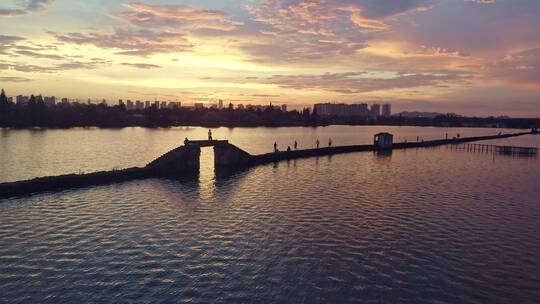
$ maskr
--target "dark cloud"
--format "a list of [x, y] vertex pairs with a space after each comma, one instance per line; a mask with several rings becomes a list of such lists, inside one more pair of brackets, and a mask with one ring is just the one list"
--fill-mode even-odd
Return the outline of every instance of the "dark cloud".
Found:
[[41, 66], [17, 62], [0, 62], [0, 70], [9, 70], [26, 73], [55, 73], [67, 70], [82, 69], [96, 69], [102, 66], [110, 64], [112, 62], [105, 59], [93, 58], [87, 61], [69, 61], [51, 66]]
[[0, 62], [0, 70], [10, 70], [27, 73], [55, 73], [54, 69], [47, 67], [40, 66], [22, 63], [14, 62], [7, 63], [5, 62]]
[[540, 25], [540, 0], [518, 0], [514, 1], [499, 1], [487, 5], [484, 1], [442, 1], [427, 14], [417, 14], [413, 20], [399, 20], [393, 29], [391, 36], [414, 45], [420, 45], [435, 46], [447, 49], [455, 49], [475, 55], [498, 52], [506, 53], [515, 50], [517, 45], [520, 48], [531, 47], [540, 45], [540, 36], [538, 32]]
[[190, 51], [194, 46], [187, 40], [183, 34], [171, 32], [157, 32], [149, 30], [118, 29], [112, 34], [103, 34], [98, 32], [84, 33], [76, 33], [61, 34], [50, 32], [55, 36], [58, 41], [75, 44], [90, 44], [101, 48], [116, 49], [118, 50], [117, 54], [139, 56], [146, 56], [159, 53], [174, 53]]
[[407, 74], [403, 73], [391, 78], [375, 78], [367, 77], [366, 73], [362, 72], [350, 72], [348, 73], [328, 73], [320, 75], [275, 75], [261, 81], [264, 83], [277, 85], [283, 88], [302, 90], [319, 90], [349, 94], [356, 94], [382, 90], [411, 88], [425, 86], [432, 86], [439, 85], [443, 83], [461, 81], [471, 77], [453, 72], [439, 73], [415, 73]]
[[496, 78], [508, 80], [512, 82], [526, 84], [532, 84], [540, 87], [540, 48], [535, 48], [513, 53], [512, 53], [488, 66], [487, 77], [492, 78]]
[[88, 61], [72, 61], [55, 65], [54, 68], [57, 71], [67, 70], [84, 69], [93, 70], [91, 69], [96, 69], [103, 66], [108, 65], [112, 63], [112, 61], [98, 58], [93, 58]]
[[16, 8], [0, 8], [0, 17], [4, 16], [5, 17], [17, 16], [27, 14], [33, 12], [41, 11], [45, 9], [49, 6], [53, 4], [55, 0], [27, 0], [22, 2], [20, 6]]
[[153, 64], [139, 63], [121, 63], [121, 65], [137, 68], [142, 69], [150, 69], [161, 68], [161, 66]]
[[5, 35], [1, 35], [0, 33], [0, 54], [5, 54], [6, 51], [15, 47], [17, 42], [24, 41], [25, 39], [21, 37], [17, 36]]
[[20, 77], [0, 77], [0, 82], [27, 82], [32, 81], [31, 79]]
[[266, 43], [254, 42], [241, 43], [240, 48], [252, 56], [254, 61], [263, 62], [286, 62], [295, 63], [301, 61], [314, 60], [318, 60], [340, 55], [349, 55], [367, 46], [360, 41], [356, 42], [352, 41], [344, 42], [327, 42], [315, 41], [307, 37], [295, 36], [279, 39], [272, 39]]
[[14, 53], [21, 55], [35, 58], [46, 59], [57, 60], [61, 60], [66, 59], [62, 56], [53, 54], [47, 54], [39, 53], [34, 51], [28, 50], [18, 50]]

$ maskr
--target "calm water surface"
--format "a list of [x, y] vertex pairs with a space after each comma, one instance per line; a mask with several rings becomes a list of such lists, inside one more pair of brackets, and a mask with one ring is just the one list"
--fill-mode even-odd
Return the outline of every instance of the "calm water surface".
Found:
[[[387, 155], [357, 153], [299, 160], [258, 167], [223, 178], [216, 178], [212, 171], [212, 149], [203, 149], [201, 173], [198, 180], [187, 181], [152, 179], [0, 201], [0, 303], [142, 302], [260, 303], [538, 303], [540, 296], [540, 162], [537, 158], [525, 158], [459, 151], [440, 148], [397, 151]], [[198, 128], [153, 130], [135, 128], [118, 130], [1, 131], [0, 180], [4, 181], [43, 175], [142, 165], [176, 145], [185, 137], [204, 137], [207, 130]], [[222, 129], [214, 131], [215, 137], [225, 138], [253, 153], [268, 152], [275, 140], [284, 144], [297, 139], [303, 147], [318, 137], [325, 142], [330, 135], [336, 145], [371, 142], [372, 133], [388, 129], [401, 140], [442, 138], [448, 130], [432, 128], [330, 127], [326, 128]], [[540, 136], [525, 136], [488, 143], [540, 146]], [[462, 136], [499, 133], [492, 129], [451, 129], [450, 134], [460, 132]]]

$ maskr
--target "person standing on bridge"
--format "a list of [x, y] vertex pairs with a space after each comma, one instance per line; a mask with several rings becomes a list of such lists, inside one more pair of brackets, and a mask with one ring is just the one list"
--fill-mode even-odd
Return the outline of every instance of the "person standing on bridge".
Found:
[[184, 145], [186, 145], [186, 147], [189, 143], [189, 141], [187, 137], [186, 137], [184, 141]]
[[317, 139], [316, 143], [316, 147], [319, 148], [320, 144], [319, 139]]
[[332, 140], [333, 139], [329, 138], [328, 146], [331, 147], [332, 145]]
[[274, 142], [274, 152], [278, 152], [277, 146], [277, 142]]
[[294, 145], [294, 149], [297, 150], [298, 148], [298, 144], [296, 140], [295, 139]]
[[212, 138], [212, 133], [211, 129], [209, 129], [208, 134], [208, 140], [210, 141], [214, 140]]

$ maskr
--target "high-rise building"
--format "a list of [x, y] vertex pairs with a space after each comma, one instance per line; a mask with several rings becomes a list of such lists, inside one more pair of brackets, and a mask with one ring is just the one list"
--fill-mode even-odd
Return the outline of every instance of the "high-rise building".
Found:
[[288, 105], [284, 104], [282, 105], [281, 106], [281, 111], [283, 112], [287, 112], [287, 106]]
[[17, 97], [16, 95], [16, 104], [21, 106], [25, 106], [27, 105], [29, 101], [29, 97], [27, 96], [18, 95]]
[[151, 107], [151, 101], [147, 100], [146, 102], [145, 100], [145, 108], [147, 109]]
[[202, 103], [195, 103], [194, 105], [195, 109], [202, 109], [204, 108], [204, 104]]
[[370, 113], [372, 117], [379, 117], [381, 114], [381, 108], [380, 104], [372, 104], [370, 109]]
[[56, 104], [56, 100], [55, 96], [47, 97], [46, 95], [44, 98], [44, 102], [46, 106], [51, 107], [55, 105]]
[[126, 108], [129, 112], [130, 111], [135, 109], [134, 103], [130, 100], [128, 99], [126, 103]]
[[382, 116], [385, 117], [390, 117], [391, 115], [391, 104], [387, 103], [382, 105]]
[[355, 104], [333, 103], [322, 103], [313, 105], [316, 110], [318, 115], [325, 116], [355, 117], [368, 117], [369, 113], [367, 104], [361, 103]]
[[218, 104], [218, 109], [221, 109], [219, 110], [223, 109], [223, 100], [221, 99], [219, 99]]
[[167, 107], [167, 102], [163, 101], [164, 102], [161, 102], [160, 108], [162, 109], [166, 109]]
[[138, 110], [143, 110], [144, 108], [144, 103], [139, 100], [138, 99], [135, 103], [135, 108]]

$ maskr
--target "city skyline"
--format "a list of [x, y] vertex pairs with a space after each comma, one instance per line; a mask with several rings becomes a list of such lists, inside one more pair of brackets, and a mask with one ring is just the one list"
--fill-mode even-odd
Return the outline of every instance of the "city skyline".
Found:
[[432, 0], [390, 1], [357, 0], [317, 1], [292, 0], [222, 1], [104, 1], [31, 0], [27, 1], [4, 1], [0, 6], [0, 84], [11, 96], [37, 94], [67, 96], [84, 101], [106, 99], [112, 104], [119, 99], [208, 102], [220, 99], [237, 104], [286, 104], [292, 108], [333, 101], [347, 103], [362, 101], [373, 103], [392, 103], [393, 113], [409, 109], [485, 116], [540, 117], [540, 39], [537, 34], [540, 3], [532, 0], [503, 1], [487, 0]]

